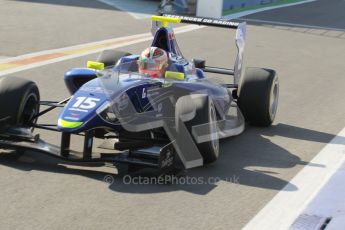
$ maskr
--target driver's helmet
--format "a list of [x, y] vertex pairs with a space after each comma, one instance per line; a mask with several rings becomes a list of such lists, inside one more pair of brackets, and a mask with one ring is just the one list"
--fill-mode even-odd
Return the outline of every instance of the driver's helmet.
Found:
[[141, 54], [138, 61], [139, 71], [140, 73], [149, 75], [150, 77], [157, 78], [163, 78], [165, 75], [166, 70], [168, 66], [168, 56], [166, 51], [157, 47], [150, 47], [146, 49], [141, 53]]

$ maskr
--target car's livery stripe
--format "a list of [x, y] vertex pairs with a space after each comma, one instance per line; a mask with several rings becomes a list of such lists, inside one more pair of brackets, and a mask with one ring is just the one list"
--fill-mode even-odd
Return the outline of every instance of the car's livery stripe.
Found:
[[83, 123], [84, 122], [76, 121], [68, 121], [61, 119], [59, 119], [58, 122], [58, 126], [63, 127], [61, 128], [72, 129], [77, 128], [81, 126]]
[[[151, 33], [144, 33], [140, 34], [117, 38], [104, 40], [102, 41], [73, 46], [63, 48], [44, 51], [35, 53], [27, 54], [16, 57], [1, 59], [0, 62], [0, 76], [33, 68], [45, 65], [62, 61], [87, 55], [99, 52], [105, 49], [112, 49], [148, 41], [152, 39]], [[192, 25], [187, 26], [179, 27], [175, 29], [175, 33], [183, 33], [191, 31], [203, 27]]]

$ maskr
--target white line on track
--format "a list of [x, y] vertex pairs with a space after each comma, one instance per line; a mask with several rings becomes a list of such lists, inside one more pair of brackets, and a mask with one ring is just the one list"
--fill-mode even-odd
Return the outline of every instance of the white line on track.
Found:
[[129, 13], [130, 15], [136, 19], [142, 19], [149, 18], [154, 14], [156, 14], [158, 6], [158, 1], [152, 1], [132, 0], [98, 0], [98, 1], [113, 7]]
[[[152, 34], [148, 33], [144, 33], [140, 34], [134, 35], [129, 36], [116, 38], [112, 39], [108, 39], [100, 41], [82, 44], [55, 49], [41, 51], [22, 55], [3, 59], [0, 60], [0, 64], [2, 63], [20, 60], [27, 58], [30, 58], [35, 57], [40, 55], [44, 55], [48, 54], [57, 53], [68, 51], [74, 49], [83, 48], [91, 46], [101, 45], [105, 43], [112, 42], [116, 42], [127, 39], [129, 40], [132, 39], [138, 39], [138, 40], [144, 37], [148, 37]], [[84, 54], [88, 54], [95, 53], [93, 49], [92, 51], [87, 52], [78, 54], [78, 55], [83, 56]]]
[[[127, 46], [151, 40], [152, 38], [151, 33], [146, 33], [124, 37], [117, 38], [113, 39], [109, 39], [97, 42], [88, 43], [80, 45], [73, 46], [62, 48], [32, 53], [19, 56], [11, 58], [0, 59], [0, 64], [9, 62], [18, 61], [29, 58], [33, 58], [42, 55], [61, 53], [66, 52], [80, 48], [82, 50], [85, 48], [85, 50], [78, 53], [67, 55], [60, 57], [54, 58], [47, 60], [40, 61], [30, 64], [20, 66], [6, 70], [0, 71], [0, 76], [34, 68], [46, 65], [63, 61], [100, 52], [106, 49], [113, 49]], [[175, 34], [184, 33], [199, 29], [204, 28], [203, 26], [191, 25], [175, 28]], [[88, 49], [87, 48], [108, 43], [110, 42], [115, 44], [112, 45], [104, 47]], [[131, 40], [127, 42], [122, 42], [125, 40]], [[116, 44], [117, 40], [120, 44]]]
[[[312, 199], [317, 195], [320, 190], [345, 161], [345, 127], [341, 132], [316, 155], [289, 183], [244, 227], [245, 230], [259, 229], [262, 230], [271, 230], [288, 229], [293, 223], [298, 216], [307, 206]], [[291, 187], [292, 185], [297, 187], [297, 191], [291, 191]]]
[[257, 13], [270, 10], [286, 7], [298, 5], [313, 2], [318, 0], [307, 0], [305, 1], [304, 1], [293, 3], [281, 5], [274, 6], [270, 6], [257, 9], [251, 10], [249, 10], [233, 14], [228, 15], [223, 17], [223, 18], [228, 19], [238, 18], [243, 17], [248, 15]]

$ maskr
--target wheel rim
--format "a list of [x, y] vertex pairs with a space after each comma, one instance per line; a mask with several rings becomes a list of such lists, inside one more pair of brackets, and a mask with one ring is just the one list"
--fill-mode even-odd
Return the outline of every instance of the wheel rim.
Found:
[[34, 93], [30, 93], [32, 94], [29, 94], [24, 104], [24, 106], [21, 118], [21, 123], [24, 125], [30, 125], [30, 123], [35, 123], [37, 119], [33, 120], [36, 115], [37, 115], [38, 111], [38, 99], [36, 94]]
[[216, 112], [214, 107], [213, 104], [210, 107], [210, 122], [211, 130], [210, 128], [211, 134], [211, 141], [212, 147], [218, 155], [219, 145], [219, 138], [218, 134], [217, 123]]
[[275, 78], [272, 86], [270, 94], [269, 111], [271, 120], [273, 121], [275, 117], [277, 109], [278, 103], [279, 89], [279, 85], [278, 80], [279, 79]]

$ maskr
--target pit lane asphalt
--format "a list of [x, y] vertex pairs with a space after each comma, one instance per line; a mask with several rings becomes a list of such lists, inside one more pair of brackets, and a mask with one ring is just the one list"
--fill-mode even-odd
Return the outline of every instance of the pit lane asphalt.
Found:
[[330, 27], [345, 30], [344, 16], [345, 2], [344, 0], [320, 0], [304, 4], [271, 10], [245, 16], [244, 19], [258, 19], [260, 20], [277, 22], [299, 24], [313, 26], [326, 27]]
[[119, 11], [105, 4], [92, 0], [59, 0], [55, 1], [43, 0], [34, 1], [26, 0], [12, 1], [6, 0], [0, 2], [0, 23], [1, 27], [0, 36], [0, 44], [2, 44], [0, 51], [0, 56], [16, 56], [22, 54], [75, 45], [117, 37], [141, 33], [148, 32], [147, 28], [140, 23], [125, 12]]
[[[123, 183], [122, 177], [115, 175], [115, 169], [106, 167], [96, 168], [69, 165], [32, 152], [17, 160], [10, 155], [0, 154], [0, 229], [163, 229], [239, 229], [249, 221], [311, 159], [344, 127], [345, 121], [344, 61], [345, 38], [328, 36], [324, 33], [307, 33], [291, 28], [249, 26], [246, 55], [247, 65], [273, 68], [279, 73], [280, 85], [280, 96], [279, 109], [274, 126], [265, 129], [250, 127], [240, 136], [223, 140], [221, 144], [221, 157], [215, 164], [187, 171], [187, 175], [191, 177], [216, 178], [222, 179], [215, 185], [128, 185]], [[207, 58], [209, 65], [230, 66], [234, 59], [234, 33], [226, 30], [207, 28], [176, 36], [181, 47], [187, 57]], [[77, 66], [85, 66], [85, 61], [95, 59], [97, 55], [91, 55], [53, 64], [12, 74], [36, 81], [41, 90], [42, 98], [49, 100], [62, 99], [68, 95], [62, 79], [64, 71]], [[51, 39], [46, 41], [41, 38], [41, 45], [35, 43], [34, 39], [24, 41], [27, 48], [18, 51], [15, 45], [1, 45], [14, 54], [37, 46], [38, 50], [60, 45], [71, 45], [70, 40], [57, 44], [50, 44]], [[80, 13], [95, 14], [103, 9], [78, 8], [67, 6], [60, 6], [63, 12], [76, 10]], [[149, 45], [145, 42], [125, 48], [130, 52], [137, 53]], [[149, 22], [141, 23], [133, 20], [129, 24], [146, 32], [149, 28]], [[55, 144], [59, 142], [54, 134], [43, 132], [42, 137]], [[23, 34], [32, 32], [19, 30], [20, 36], [12, 36], [11, 44], [22, 42]], [[102, 181], [106, 175], [113, 175], [116, 183], [110, 186]], [[126, 16], [122, 12], [110, 11], [115, 20]], [[44, 121], [55, 121], [57, 113], [44, 117]], [[47, 10], [58, 6], [47, 4], [35, 5]], [[21, 4], [10, 2], [9, 9], [15, 11]], [[99, 37], [90, 37], [86, 34], [83, 38], [87, 42]], [[70, 39], [78, 42], [79, 36], [73, 33]], [[126, 25], [117, 24], [118, 30], [128, 29]], [[215, 33], [217, 37], [216, 45], [206, 41], [213, 41]], [[297, 192], [298, 188], [291, 184], [291, 192]], [[67, 35], [74, 28], [68, 27], [64, 30]], [[38, 20], [28, 16], [26, 24], [30, 25], [30, 20]], [[118, 36], [111, 34], [106, 36]]]

